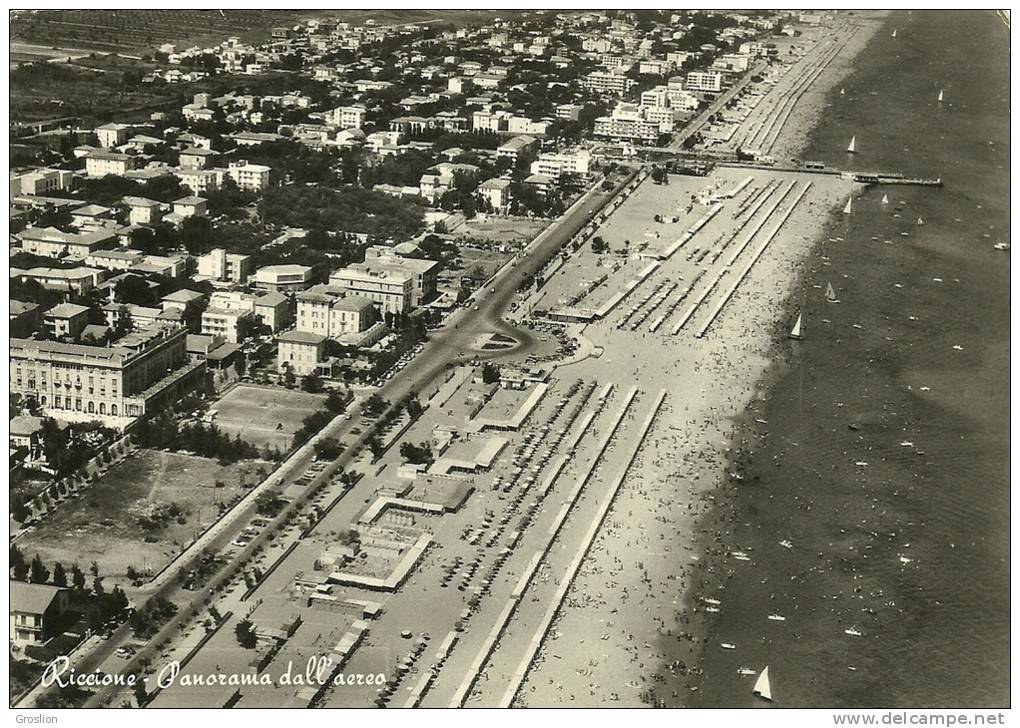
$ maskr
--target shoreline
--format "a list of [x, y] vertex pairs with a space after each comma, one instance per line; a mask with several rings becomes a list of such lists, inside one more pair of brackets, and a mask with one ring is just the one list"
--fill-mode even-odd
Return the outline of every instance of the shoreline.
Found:
[[[735, 573], [726, 566], [728, 550], [720, 545], [737, 515], [736, 504], [748, 459], [743, 449], [757, 433], [761, 411], [767, 407], [774, 389], [789, 371], [796, 354], [787, 345], [787, 323], [795, 318], [802, 305], [803, 292], [811, 289], [810, 280], [813, 274], [809, 263], [828, 237], [839, 232], [842, 213], [840, 206], [830, 208], [814, 230], [813, 241], [798, 259], [798, 272], [779, 306], [769, 335], [768, 362], [753, 384], [754, 393], [743, 411], [728, 418], [729, 449], [718, 482], [713, 506], [697, 522], [698, 552], [706, 571], [715, 576], [701, 583], [702, 591], [711, 592], [722, 601], [726, 583]], [[836, 87], [853, 73], [856, 61], [887, 21], [888, 11], [870, 12], [849, 41], [801, 97], [773, 143], [772, 152], [777, 158], [800, 158], [809, 147]], [[699, 605], [693, 588], [689, 588], [684, 602], [685, 610], [698, 616], [696, 635], [704, 646], [698, 656], [695, 671], [701, 679], [691, 689], [689, 699], [683, 703], [684, 707], [702, 707], [701, 700], [707, 649], [719, 649], [719, 645], [709, 642], [713, 631], [706, 618], [710, 613], [704, 611], [705, 603]], [[861, 192], [858, 185], [854, 196]]]
[[[560, 612], [543, 651], [547, 653], [530, 672], [521, 689], [517, 704], [548, 707], [560, 704], [630, 706], [653, 705], [686, 706], [699, 689], [704, 644], [708, 634], [702, 598], [712, 599], [716, 586], [704, 549], [714, 534], [710, 522], [724, 491], [738, 421], [761, 395], [763, 381], [775, 368], [778, 337], [788, 328], [788, 304], [801, 286], [806, 261], [844, 205], [847, 191], [857, 194], [861, 187], [844, 182], [820, 183], [811, 200], [799, 208], [709, 329], [707, 338], [693, 338], [696, 329], [662, 340], [669, 364], [654, 360], [657, 343], [646, 353], [648, 368], [636, 361], [632, 338], [591, 323], [586, 335], [607, 351], [622, 378], [635, 366], [633, 378], [649, 388], [670, 386], [660, 423], [637, 456], [635, 472], [623, 487], [566, 599], [570, 609]], [[870, 19], [804, 96], [824, 98], [845, 75], [881, 23]], [[807, 109], [797, 108], [789, 115], [777, 144], [817, 123], [825, 102], [818, 100]], [[677, 382], [676, 371], [692, 365], [690, 382]], [[582, 377], [589, 373], [585, 364], [565, 368]], [[792, 173], [787, 179], [809, 180]], [[580, 646], [568, 646], [574, 636]]]
[[[996, 464], [956, 473], [957, 460], [971, 461], [997, 424], [994, 413], [974, 411], [957, 397], [926, 395], [927, 383], [947, 392], [959, 386], [944, 377], [943, 368], [958, 369], [941, 350], [958, 341], [966, 351], [989, 346], [958, 315], [959, 325], [925, 288], [947, 275], [981, 274], [985, 260], [959, 266], [961, 253], [933, 227], [903, 229], [894, 210], [923, 210], [926, 222], [945, 199], [897, 191], [884, 215], [868, 215], [844, 226], [837, 211], [826, 219], [826, 236], [817, 240], [783, 306], [786, 317], [803, 307], [809, 329], [806, 343], [783, 346], [783, 330], [776, 329], [770, 364], [758, 383], [758, 396], [734, 423], [734, 446], [726, 468], [741, 476], [723, 485], [716, 507], [700, 523], [703, 553], [724, 611], [704, 623], [703, 683], [691, 701], [691, 707], [751, 707], [753, 674], [771, 662], [776, 705], [790, 707], [940, 706], [948, 699], [940, 688], [969, 671], [959, 657], [928, 666], [933, 678], [891, 677], [924, 655], [927, 646], [955, 641], [937, 626], [960, 625], [961, 613], [980, 624], [973, 637], [955, 638], [957, 652], [994, 634], [995, 614], [979, 607], [983, 600], [1001, 601], [979, 578], [975, 589], [939, 588], [931, 567], [979, 568], [998, 554], [984, 539], [962, 546], [967, 521], [960, 514], [994, 509], [998, 491], [975, 505], [965, 487], [968, 477], [995, 480]], [[1002, 687], [980, 678], [980, 670], [962, 691], [995, 702]], [[831, 147], [834, 130], [816, 123], [804, 136], [806, 148]], [[888, 52], [888, 16], [869, 34], [877, 53]], [[861, 209], [878, 212], [882, 191], [870, 189], [859, 197]], [[844, 306], [825, 304], [817, 288], [834, 282]], [[821, 112], [838, 81], [812, 100]], [[751, 563], [738, 563], [727, 548], [746, 548]], [[898, 226], [909, 241], [880, 240]], [[721, 653], [718, 640], [737, 643], [736, 653]], [[940, 322], [922, 331], [908, 321]], [[797, 298], [799, 291], [812, 298], [807, 308]], [[752, 673], [736, 673], [736, 659]], [[786, 617], [783, 621], [766, 621], [766, 614]]]

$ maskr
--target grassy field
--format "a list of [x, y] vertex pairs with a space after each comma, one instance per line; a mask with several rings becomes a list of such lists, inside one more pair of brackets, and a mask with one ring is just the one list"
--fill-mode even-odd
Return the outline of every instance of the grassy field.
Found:
[[289, 449], [294, 433], [299, 429], [305, 417], [322, 408], [326, 395], [287, 390], [239, 385], [231, 390], [211, 407], [217, 411], [215, 423], [224, 432], [232, 436], [239, 434], [243, 440], [259, 446], [279, 447], [283, 451]]
[[[78, 563], [86, 572], [93, 559], [99, 564], [101, 574], [115, 580], [122, 579], [129, 565], [140, 571], [157, 572], [220, 515], [220, 504], [228, 504], [260, 480], [259, 467], [268, 473], [272, 465], [258, 461], [246, 461], [224, 467], [207, 458], [148, 450], [140, 450], [112, 468], [80, 496], [67, 502], [18, 542], [23, 552], [31, 556], [37, 553], [49, 564], [60, 560], [68, 570], [72, 563]], [[145, 528], [144, 521], [159, 522], [157, 527]], [[175, 517], [170, 516], [172, 505], [181, 512]]]
[[474, 239], [508, 244], [529, 242], [549, 224], [549, 220], [518, 217], [503, 217], [489, 216], [484, 221], [478, 218], [467, 221], [456, 230], [456, 240], [467, 240]]

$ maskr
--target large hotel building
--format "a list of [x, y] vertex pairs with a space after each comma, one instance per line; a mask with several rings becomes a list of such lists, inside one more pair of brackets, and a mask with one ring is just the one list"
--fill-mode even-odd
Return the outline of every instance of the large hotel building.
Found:
[[79, 421], [98, 420], [110, 426], [122, 428], [136, 418], [168, 406], [202, 385], [206, 365], [204, 361], [190, 362], [186, 350], [187, 329], [168, 327], [131, 332], [108, 347], [13, 338], [10, 342], [10, 392], [35, 398], [48, 415], [63, 420]]

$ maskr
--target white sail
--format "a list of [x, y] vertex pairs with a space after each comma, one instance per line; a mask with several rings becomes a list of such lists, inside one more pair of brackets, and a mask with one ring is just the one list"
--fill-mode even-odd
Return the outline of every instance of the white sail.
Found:
[[922, 218], [920, 217], [918, 217], [917, 221], [917, 225], [921, 227], [924, 223]]
[[836, 295], [830, 281], [826, 289], [826, 299], [831, 302], [836, 301]]
[[771, 701], [772, 699], [771, 687], [769, 675], [769, 668], [767, 665], [759, 675], [753, 687], [753, 694], [757, 695], [766, 700]]
[[856, 153], [856, 138], [857, 137], [853, 136], [847, 148], [847, 153]]
[[852, 198], [848, 198], [847, 204], [846, 205], [843, 210], [844, 214], [851, 214], [852, 212]]
[[802, 327], [802, 314], [799, 314], [797, 319], [794, 325], [789, 334], [789, 338], [799, 340], [803, 338], [801, 331]]
[[938, 102], [943, 102], [944, 98], [944, 90], [940, 90], [938, 97]]
[[840, 96], [845, 96], [845, 88], [841, 88], [840, 92]]
[[897, 36], [897, 30], [894, 29], [891, 35], [891, 37], [896, 38]]
[[883, 195], [882, 201], [881, 201], [883, 205], [889, 204], [889, 201], [887, 195]]

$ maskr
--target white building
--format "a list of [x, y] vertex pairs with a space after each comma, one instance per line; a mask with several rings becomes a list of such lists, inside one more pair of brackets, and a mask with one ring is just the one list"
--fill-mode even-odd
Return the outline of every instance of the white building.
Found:
[[328, 115], [328, 121], [334, 125], [344, 129], [351, 128], [360, 128], [364, 126], [367, 112], [365, 106], [354, 105], [335, 108]]
[[254, 268], [254, 264], [250, 256], [231, 253], [222, 248], [217, 248], [202, 256], [196, 257], [198, 275], [212, 279], [229, 281], [241, 283], [245, 282]]
[[720, 72], [714, 71], [691, 71], [686, 76], [685, 86], [687, 90], [696, 92], [717, 93], [722, 92], [723, 76]]
[[566, 173], [581, 175], [585, 175], [589, 173], [591, 161], [591, 153], [585, 149], [578, 149], [540, 154], [530, 169], [531, 174], [536, 174], [558, 179], [561, 174]]
[[271, 168], [265, 165], [253, 164], [246, 162], [231, 164], [226, 173], [241, 190], [261, 191], [269, 185]]

